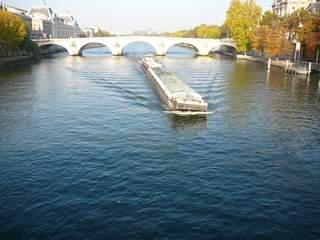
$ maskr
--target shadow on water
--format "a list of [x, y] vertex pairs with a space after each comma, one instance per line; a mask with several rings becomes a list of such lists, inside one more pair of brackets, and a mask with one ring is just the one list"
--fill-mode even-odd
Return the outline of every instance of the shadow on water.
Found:
[[25, 62], [25, 61], [13, 63], [3, 64], [5, 65], [0, 65], [0, 79], [5, 80], [9, 80], [10, 76], [16, 76], [20, 74], [25, 74], [31, 71], [33, 66], [32, 63], [37, 63], [39, 62], [34, 62], [31, 60], [27, 62]]
[[203, 129], [207, 128], [207, 120], [208, 116], [207, 115], [189, 116], [181, 116], [173, 114], [169, 114], [169, 112], [167, 115], [168, 121], [173, 130], [179, 131], [183, 130], [188, 130]]
[[44, 59], [52, 59], [61, 58], [65, 58], [69, 57], [69, 55], [67, 51], [61, 51], [59, 52], [52, 53], [48, 54], [45, 54], [41, 55], [41, 58]]

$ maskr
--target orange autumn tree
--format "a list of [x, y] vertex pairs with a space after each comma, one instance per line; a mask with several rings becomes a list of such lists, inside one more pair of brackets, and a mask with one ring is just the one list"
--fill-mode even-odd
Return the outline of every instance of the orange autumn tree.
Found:
[[254, 49], [260, 52], [268, 58], [284, 56], [289, 56], [293, 49], [292, 45], [288, 39], [288, 34], [286, 30], [282, 25], [272, 26], [263, 25], [255, 29], [253, 37], [253, 45]]
[[256, 51], [260, 52], [263, 57], [265, 55], [266, 45], [266, 36], [268, 36], [270, 31], [270, 29], [268, 26], [264, 25], [261, 26], [256, 28], [255, 28], [253, 36], [253, 47]]
[[289, 42], [288, 37], [287, 31], [283, 26], [279, 25], [270, 29], [270, 30], [266, 36], [265, 44], [266, 46], [265, 50], [267, 57], [273, 57], [288, 56], [292, 53], [293, 47], [291, 43]]
[[256, 27], [254, 31], [253, 38], [253, 48], [257, 51], [261, 53], [261, 55], [269, 57], [276, 57], [282, 55], [286, 55], [290, 53], [290, 49], [287, 48], [283, 49], [283, 46], [286, 46], [288, 42], [288, 34], [285, 34], [284, 28], [280, 28], [280, 24], [281, 20], [278, 16], [267, 10], [263, 15], [260, 21], [260, 26]]
[[320, 47], [320, 32], [312, 32], [307, 35], [305, 39], [306, 46], [306, 50], [307, 56], [309, 61], [314, 61], [317, 57], [317, 51], [319, 51]]
[[317, 51], [319, 47], [320, 42], [319, 38], [320, 26], [320, 14], [316, 14], [302, 9], [297, 11], [291, 15], [283, 19], [282, 24], [287, 30], [289, 34], [289, 38], [292, 40], [297, 40], [302, 44], [306, 58], [310, 61], [314, 61], [316, 57]]

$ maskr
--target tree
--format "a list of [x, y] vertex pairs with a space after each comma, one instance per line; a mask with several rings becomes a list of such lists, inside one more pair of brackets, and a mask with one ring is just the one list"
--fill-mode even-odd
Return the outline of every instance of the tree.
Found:
[[99, 28], [98, 28], [95, 34], [96, 37], [109, 37], [112, 35], [107, 31], [103, 30]]
[[187, 38], [191, 37], [195, 37], [193, 31], [191, 30], [179, 30], [181, 31], [177, 31], [170, 34], [170, 36], [174, 37]]
[[279, 25], [280, 19], [277, 15], [276, 15], [271, 12], [272, 11], [266, 11], [263, 15], [260, 21], [260, 25], [266, 25], [264, 26], [275, 27], [278, 23]]
[[265, 52], [267, 57], [277, 57], [291, 54], [293, 49], [292, 44], [288, 39], [287, 32], [287, 30], [282, 26], [280, 25], [269, 29], [268, 33], [265, 38]]
[[319, 51], [320, 47], [320, 32], [311, 32], [313, 33], [309, 33], [305, 40], [306, 46], [306, 51], [307, 57], [309, 61], [315, 61], [317, 56], [317, 52]]
[[262, 26], [255, 28], [253, 36], [253, 48], [258, 51], [263, 55], [265, 54], [266, 45], [266, 41], [267, 37], [270, 33], [271, 28], [266, 25], [262, 25]]
[[281, 24], [274, 26], [269, 26], [265, 25], [257, 27], [254, 32], [253, 39], [253, 46], [255, 50], [260, 51], [264, 55], [268, 57], [278, 57], [288, 55], [292, 53], [293, 48], [291, 43], [288, 38], [287, 30]]
[[301, 43], [305, 50], [306, 56], [309, 60], [314, 60], [317, 51], [317, 47], [319, 43], [318, 34], [320, 31], [320, 14], [314, 14], [308, 11], [302, 9], [295, 12], [291, 15], [287, 17], [283, 20], [281, 24], [285, 27], [288, 33], [289, 39], [292, 41], [297, 41]]
[[201, 25], [196, 27], [192, 29], [186, 30], [177, 31], [170, 34], [170, 36], [175, 37], [194, 38], [210, 38], [214, 39], [221, 38], [221, 29], [219, 26], [215, 25], [209, 25], [203, 24]]
[[209, 38], [216, 39], [221, 37], [221, 30], [219, 26], [213, 25], [207, 25], [203, 24], [199, 26], [194, 28], [193, 31], [196, 38]]
[[295, 40], [297, 40], [303, 42], [306, 36], [310, 33], [319, 30], [320, 19], [318, 15], [314, 15], [310, 12], [303, 9], [300, 9], [287, 17], [283, 19], [282, 23], [284, 27], [288, 30], [290, 39]]
[[259, 23], [261, 16], [262, 10], [260, 6], [258, 6], [254, 0], [247, 0], [243, 2], [240, 0], [232, 0], [229, 8], [227, 12], [227, 16], [226, 23], [230, 30], [231, 34], [237, 45], [237, 50], [241, 52], [247, 52], [252, 48], [252, 44], [253, 32], [255, 28]]
[[308, 34], [314, 31], [317, 26], [316, 20], [312, 14], [308, 11], [301, 9], [301, 10], [295, 13], [293, 17], [297, 19], [299, 19], [298, 20], [294, 26], [294, 31], [296, 34], [297, 39], [302, 42], [305, 40]]
[[8, 49], [14, 50], [19, 48], [22, 42], [27, 36], [27, 28], [24, 22], [21, 18], [6, 11], [1, 10], [0, 13], [0, 44], [3, 48]]
[[221, 38], [229, 38], [230, 36], [230, 30], [226, 23], [225, 23], [220, 27], [221, 33]]

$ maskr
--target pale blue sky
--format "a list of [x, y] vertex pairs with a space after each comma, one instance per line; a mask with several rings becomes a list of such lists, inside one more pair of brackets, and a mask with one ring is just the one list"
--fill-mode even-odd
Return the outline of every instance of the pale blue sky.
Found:
[[[226, 9], [227, 9], [231, 0], [138, 0], [50, 0], [46, 0], [48, 6], [50, 6], [53, 10], [59, 14], [69, 12], [77, 18], [81, 27], [88, 26], [92, 27], [99, 26], [112, 31], [149, 30], [163, 31], [167, 30], [171, 31], [179, 29], [184, 29], [191, 28], [202, 23], [209, 24], [220, 24], [224, 21]], [[26, 9], [33, 5], [38, 5], [42, 3], [42, 0], [0, 0], [10, 5]], [[272, 0], [256, 0], [265, 10], [271, 8]]]

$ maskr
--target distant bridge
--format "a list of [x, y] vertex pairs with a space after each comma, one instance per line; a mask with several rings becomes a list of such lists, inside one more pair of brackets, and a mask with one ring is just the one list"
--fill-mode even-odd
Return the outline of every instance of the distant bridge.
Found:
[[143, 42], [148, 44], [152, 46], [155, 50], [156, 55], [162, 56], [167, 54], [168, 49], [172, 46], [180, 44], [185, 44], [192, 47], [196, 50], [198, 55], [202, 56], [206, 56], [212, 51], [217, 51], [222, 48], [220, 47], [227, 46], [235, 49], [235, 42], [231, 39], [210, 39], [188, 38], [157, 37], [133, 36], [126, 37], [112, 37], [90, 38], [69, 38], [65, 39], [61, 38], [57, 39], [53, 39], [33, 40], [41, 47], [52, 45], [56, 45], [60, 46], [64, 48], [68, 51], [69, 55], [76, 56], [81, 56], [83, 49], [93, 44], [103, 45], [109, 48], [113, 55], [117, 56], [122, 55], [125, 47], [131, 43], [138, 42]]

